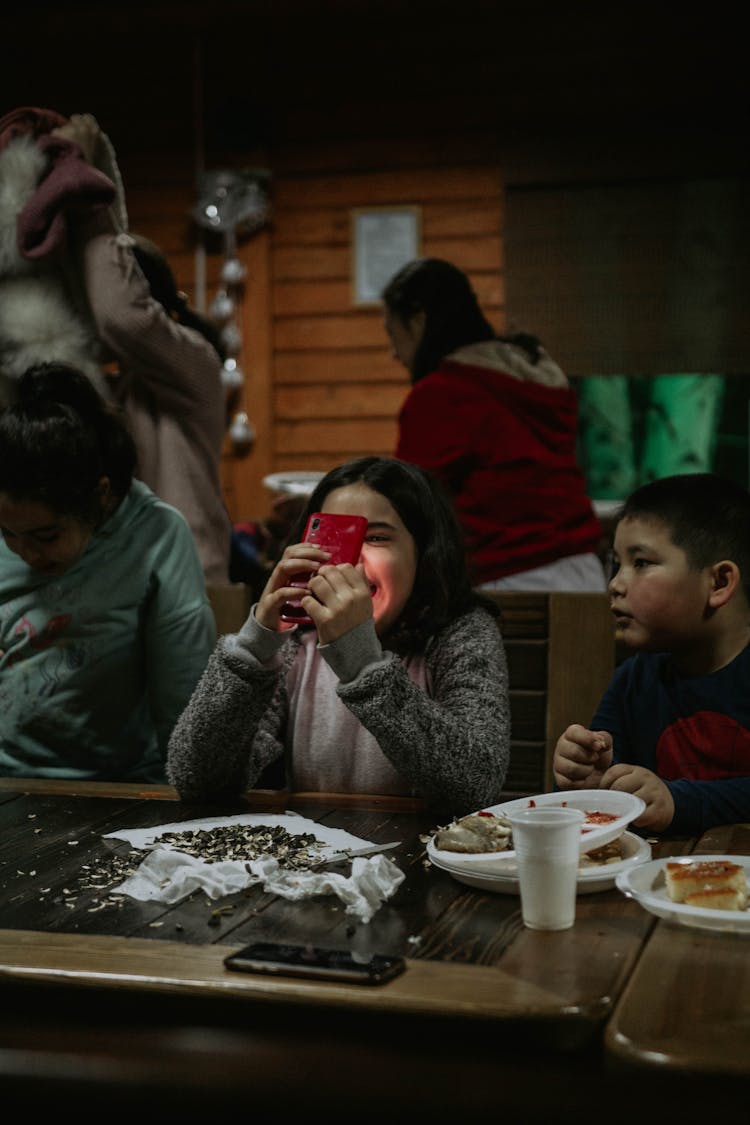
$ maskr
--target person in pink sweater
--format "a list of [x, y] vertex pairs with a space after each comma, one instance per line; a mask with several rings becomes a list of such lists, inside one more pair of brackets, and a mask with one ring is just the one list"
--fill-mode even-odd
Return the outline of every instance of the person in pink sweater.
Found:
[[409, 371], [412, 385], [401, 410], [395, 456], [433, 472], [449, 493], [464, 531], [474, 584], [487, 589], [605, 591], [607, 585], [598, 550], [604, 534], [586, 492], [585, 480], [576, 460], [577, 401], [565, 375], [532, 335], [498, 336], [483, 314], [467, 276], [455, 266], [439, 259], [425, 258], [412, 261], [399, 270], [384, 289], [385, 325], [396, 357]]
[[122, 406], [135, 441], [138, 457], [138, 475], [159, 497], [182, 512], [191, 528], [207, 584], [228, 584], [232, 524], [223, 500], [220, 472], [221, 453], [226, 424], [225, 396], [221, 381], [222, 363], [217, 332], [208, 320], [192, 310], [178, 290], [166, 258], [154, 244], [141, 237], [115, 233], [106, 214], [94, 217], [80, 233], [80, 254], [89, 302], [102, 346], [102, 357], [110, 360], [109, 389], [114, 400]]
[[[114, 207], [102, 207], [71, 216], [70, 241], [100, 346], [100, 361], [108, 367], [108, 393], [123, 409], [135, 441], [138, 459], [137, 474], [159, 497], [182, 512], [191, 528], [207, 584], [228, 584], [232, 522], [224, 504], [220, 474], [221, 454], [226, 427], [226, 400], [222, 380], [224, 353], [218, 330], [210, 320], [191, 307], [179, 289], [165, 254], [151, 240], [128, 233]], [[95, 161], [101, 146], [102, 132], [93, 116], [82, 114], [55, 129], [55, 134], [77, 144], [89, 161]]]

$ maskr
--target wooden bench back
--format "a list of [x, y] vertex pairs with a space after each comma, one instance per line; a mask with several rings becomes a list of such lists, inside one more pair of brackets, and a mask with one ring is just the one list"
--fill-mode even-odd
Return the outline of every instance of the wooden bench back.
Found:
[[252, 603], [252, 586], [242, 583], [207, 585], [206, 592], [213, 611], [218, 635], [238, 632], [247, 618]]
[[501, 609], [499, 626], [503, 635], [509, 669], [512, 734], [510, 766], [503, 791], [503, 798], [549, 791], [553, 788], [552, 759], [557, 740], [567, 726], [574, 722], [589, 724], [615, 668], [615, 633], [607, 594], [585, 593], [517, 593], [493, 592], [489, 595]]

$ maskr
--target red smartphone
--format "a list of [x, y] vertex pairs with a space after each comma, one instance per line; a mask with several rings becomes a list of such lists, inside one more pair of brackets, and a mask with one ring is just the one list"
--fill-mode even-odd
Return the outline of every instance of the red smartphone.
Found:
[[[326, 561], [326, 565], [336, 565], [347, 563], [354, 565], [358, 563], [368, 524], [367, 518], [360, 516], [351, 516], [316, 512], [311, 514], [307, 522], [303, 536], [303, 542], [314, 544], [329, 552], [331, 557]], [[313, 623], [298, 601], [288, 601], [281, 606], [280, 619], [288, 623], [307, 624]], [[290, 585], [306, 588], [312, 572], [303, 572], [293, 576], [289, 581]]]

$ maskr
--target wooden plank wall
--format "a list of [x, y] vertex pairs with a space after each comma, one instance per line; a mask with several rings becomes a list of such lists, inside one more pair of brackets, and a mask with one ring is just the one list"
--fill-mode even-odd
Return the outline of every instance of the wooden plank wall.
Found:
[[325, 470], [349, 458], [365, 454], [391, 454], [395, 447], [397, 414], [409, 385], [406, 372], [391, 356], [380, 306], [355, 306], [352, 300], [351, 209], [406, 204], [421, 207], [422, 253], [447, 258], [468, 272], [489, 318], [500, 328], [503, 308], [502, 181], [497, 165], [466, 165], [396, 168], [386, 171], [322, 171], [313, 175], [279, 174], [272, 182], [273, 215], [270, 233], [270, 368], [265, 392], [257, 373], [252, 373], [247, 390], [247, 411], [253, 420], [255, 396], [267, 397], [271, 440], [252, 457], [233, 466], [235, 514], [243, 518], [265, 514], [270, 497], [260, 484], [263, 473], [290, 470]]
[[[422, 254], [447, 258], [469, 274], [488, 318], [501, 330], [504, 321], [503, 230], [503, 183], [498, 165], [468, 161], [398, 167], [398, 146], [393, 147], [388, 168], [375, 171], [348, 167], [345, 153], [326, 154], [337, 170], [275, 171], [271, 161], [271, 224], [261, 232], [239, 239], [238, 254], [248, 270], [237, 321], [244, 341], [238, 360], [247, 380], [235, 408], [245, 410], [256, 431], [256, 443], [249, 455], [238, 454], [227, 439], [222, 468], [225, 500], [234, 521], [268, 516], [273, 496], [261, 481], [270, 472], [307, 469], [325, 470], [349, 458], [364, 454], [393, 454], [398, 410], [408, 389], [408, 374], [391, 356], [380, 305], [359, 307], [352, 303], [351, 209], [409, 204], [421, 208]], [[133, 164], [124, 170], [131, 228], [149, 237], [164, 249], [181, 287], [196, 300], [196, 267], [203, 247], [206, 306], [220, 286], [221, 246], [213, 236], [207, 241], [192, 219], [194, 176], [188, 167], [159, 169], [151, 159], [146, 167]], [[241, 153], [227, 160], [246, 166]]]

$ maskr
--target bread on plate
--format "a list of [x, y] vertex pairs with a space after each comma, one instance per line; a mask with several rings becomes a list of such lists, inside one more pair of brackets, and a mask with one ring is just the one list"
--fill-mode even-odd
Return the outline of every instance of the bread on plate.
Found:
[[730, 887], [708, 887], [688, 894], [684, 901], [686, 905], [710, 909], [717, 909], [735, 911], [744, 910], [747, 904], [747, 895], [740, 890]]
[[665, 866], [665, 878], [668, 895], [673, 902], [715, 909], [745, 909], [748, 892], [745, 870], [741, 865], [727, 860], [698, 860], [687, 864], [669, 860]]

